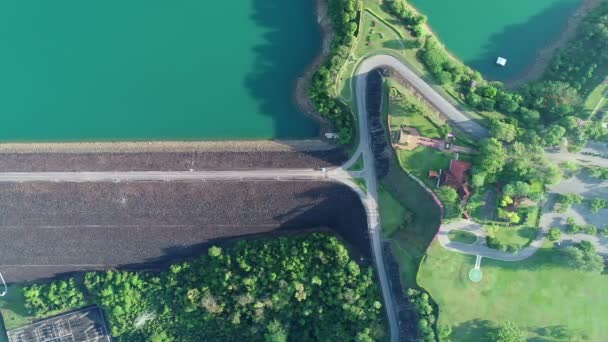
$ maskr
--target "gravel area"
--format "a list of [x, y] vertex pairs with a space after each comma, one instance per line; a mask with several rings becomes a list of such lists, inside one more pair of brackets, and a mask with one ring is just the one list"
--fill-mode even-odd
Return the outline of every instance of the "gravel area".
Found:
[[67, 273], [110, 268], [154, 268], [203, 253], [209, 243], [238, 237], [306, 230], [330, 229], [342, 237], [358, 255], [369, 259], [370, 249], [365, 212], [359, 197], [346, 186], [328, 182], [303, 182], [250, 181], [246, 182], [182, 182], [100, 183], [42, 183], [0, 184], [0, 266], [8, 283], [43, 279]]
[[33, 144], [0, 144], [0, 172], [39, 171], [137, 171], [152, 170], [161, 171], [170, 170], [174, 171], [191, 170], [232, 170], [258, 168], [309, 168], [339, 166], [348, 159], [344, 150], [318, 140], [305, 140], [284, 142], [269, 141], [231, 142], [152, 142]]

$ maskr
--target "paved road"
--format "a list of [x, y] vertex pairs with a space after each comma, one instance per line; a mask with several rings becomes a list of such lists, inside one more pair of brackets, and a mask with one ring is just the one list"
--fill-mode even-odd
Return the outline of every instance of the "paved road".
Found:
[[358, 73], [364, 73], [382, 67], [389, 67], [399, 74], [405, 79], [434, 106], [442, 113], [447, 116], [452, 123], [456, 125], [464, 131], [477, 138], [484, 138], [488, 136], [488, 130], [484, 127], [464, 114], [455, 107], [414, 72], [394, 57], [386, 55], [376, 55], [365, 60], [360, 64]]
[[377, 68], [375, 61], [380, 61], [373, 57], [361, 63], [355, 73], [355, 82], [357, 105], [360, 139], [358, 149], [353, 158], [357, 158], [362, 155], [364, 163], [363, 178], [365, 179], [368, 193], [362, 199], [367, 212], [368, 222], [374, 257], [379, 276], [384, 301], [386, 308], [387, 316], [391, 333], [391, 341], [399, 341], [397, 315], [388, 279], [385, 268], [382, 245], [380, 223], [378, 210], [377, 191], [377, 187], [373, 155], [371, 150], [370, 133], [366, 101], [367, 77], [369, 72]]
[[[0, 173], [0, 182], [85, 182], [158, 181], [253, 180], [257, 179], [290, 180], [333, 180], [346, 184], [358, 194], [362, 201], [366, 211], [374, 258], [378, 272], [391, 333], [391, 341], [399, 341], [396, 310], [385, 269], [380, 233], [380, 223], [378, 211], [377, 188], [373, 157], [370, 144], [370, 136], [366, 103], [367, 73], [380, 67], [390, 67], [411, 83], [432, 104], [463, 130], [478, 138], [486, 137], [488, 133], [486, 129], [459, 111], [413, 72], [394, 57], [383, 55], [368, 58], [360, 64], [355, 74], [355, 82], [360, 139], [359, 145], [354, 155], [342, 168], [327, 170], [301, 169], [282, 169], [235, 171], [211, 171], [173, 172], [151, 171], [115, 172], [15, 172]], [[362, 156], [365, 164], [363, 171], [353, 172], [345, 171], [360, 157]], [[367, 193], [363, 192], [355, 183], [351, 181], [351, 176], [366, 179]]]
[[581, 153], [571, 153], [565, 150], [563, 151], [558, 151], [546, 150], [545, 153], [548, 159], [557, 164], [564, 162], [572, 161], [585, 166], [591, 166], [608, 167], [608, 159], [597, 156], [589, 155], [585, 155]]
[[348, 172], [341, 169], [324, 170], [306, 169], [272, 169], [268, 170], [213, 171], [124, 171], [102, 172], [0, 172], [0, 183], [5, 182], [104, 182], [137, 181], [172, 181], [237, 180], [275, 179], [280, 180], [314, 180], [331, 179], [339, 181], [360, 176], [361, 172]]

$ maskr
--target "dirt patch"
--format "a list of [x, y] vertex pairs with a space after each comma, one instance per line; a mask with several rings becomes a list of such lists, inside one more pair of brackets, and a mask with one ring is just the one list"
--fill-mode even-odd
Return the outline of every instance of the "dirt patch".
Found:
[[579, 7], [569, 19], [564, 30], [560, 34], [557, 39], [552, 42], [539, 51], [533, 64], [512, 80], [504, 82], [507, 87], [514, 88], [534, 80], [540, 78], [549, 65], [553, 57], [560, 48], [575, 37], [579, 25], [585, 16], [600, 4], [604, 0], [584, 0]]
[[369, 260], [370, 248], [365, 211], [358, 195], [346, 186], [329, 182], [280, 182], [274, 181], [212, 182], [73, 183], [42, 183], [0, 184], [0, 258], [4, 275], [9, 283], [47, 278], [68, 272], [113, 268], [152, 268], [201, 254], [209, 244], [237, 237], [257, 236], [261, 234], [316, 230], [328, 228], [340, 236], [361, 255]]

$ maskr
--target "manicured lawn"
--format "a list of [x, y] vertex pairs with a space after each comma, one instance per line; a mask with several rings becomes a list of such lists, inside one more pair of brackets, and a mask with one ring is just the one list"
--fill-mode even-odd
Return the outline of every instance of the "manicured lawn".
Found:
[[388, 237], [393, 236], [399, 229], [402, 225], [405, 217], [408, 212], [399, 201], [392, 196], [381, 184], [378, 188], [378, 197], [382, 232]]
[[[392, 94], [389, 107], [390, 121], [391, 127], [397, 128], [403, 125], [412, 127], [419, 131], [422, 136], [430, 138], [441, 139], [443, 138], [437, 126], [445, 124], [444, 120], [440, 119], [436, 113], [432, 111], [427, 107], [423, 106], [425, 110], [423, 115], [411, 111], [407, 108], [409, 103], [418, 103], [422, 104], [411, 92], [411, 91], [397, 82], [390, 80], [388, 82]], [[429, 119], [433, 118], [434, 122]]]
[[363, 170], [364, 166], [364, 163], [363, 158], [361, 155], [351, 167], [349, 170], [354, 171], [359, 171]]
[[593, 90], [588, 96], [585, 101], [584, 105], [584, 109], [587, 115], [595, 114], [593, 112], [596, 108], [600, 108], [608, 102], [604, 97], [608, 90], [608, 84], [602, 83]]
[[367, 193], [367, 186], [365, 180], [359, 178], [355, 178], [357, 179], [354, 179], [354, 183], [358, 185], [361, 190], [366, 193]]
[[466, 244], [472, 244], [476, 242], [478, 237], [474, 234], [470, 232], [459, 230], [451, 230], [448, 234], [448, 238], [452, 241], [461, 243]]
[[538, 228], [522, 225], [524, 226], [510, 227], [500, 227], [496, 233], [496, 237], [501, 244], [508, 245], [519, 246], [520, 249], [525, 247], [529, 245], [536, 237], [539, 232]]
[[428, 179], [428, 174], [430, 170], [439, 171], [439, 169], [447, 170], [452, 156], [436, 149], [423, 147], [418, 147], [412, 151], [398, 150], [397, 153], [401, 167], [410, 172], [426, 184], [429, 188], [435, 188], [436, 182], [437, 181]]
[[[503, 262], [483, 258], [481, 264], [483, 279], [477, 284], [468, 281], [468, 272], [475, 264], [475, 257], [447, 251], [434, 241], [419, 269], [418, 283], [429, 292], [440, 307], [439, 323], [452, 326], [453, 330], [452, 341], [482, 341], [486, 333], [495, 325], [509, 320], [526, 330], [531, 338], [541, 341], [569, 341], [582, 340], [581, 335], [587, 335], [589, 341], [605, 341], [608, 335], [608, 275], [580, 272], [563, 266], [563, 260], [559, 252], [546, 245], [530, 258], [520, 262]], [[551, 339], [546, 335], [551, 331], [558, 331], [562, 327], [573, 335], [562, 339]], [[544, 334], [544, 339], [539, 339]]]
[[[412, 213], [413, 219], [411, 223], [399, 229], [390, 237], [395, 243], [394, 253], [400, 267], [401, 278], [405, 287], [416, 287], [416, 277], [421, 258], [425, 253], [427, 247], [437, 232], [439, 227], [440, 213], [438, 208], [434, 203], [430, 195], [417, 183], [413, 180], [395, 163], [385, 178], [381, 180], [381, 188], [405, 210]], [[382, 204], [391, 200], [379, 193], [381, 222], [383, 231], [394, 229], [395, 225], [402, 224], [405, 212], [397, 208], [395, 203], [389, 204], [388, 209]]]
[[402, 55], [405, 49], [411, 47], [412, 43], [407, 41], [403, 41], [396, 32], [368, 12], [363, 12], [362, 23], [362, 29], [357, 43], [356, 52], [355, 50], [356, 56], [361, 57], [381, 49], [386, 49], [395, 54]]

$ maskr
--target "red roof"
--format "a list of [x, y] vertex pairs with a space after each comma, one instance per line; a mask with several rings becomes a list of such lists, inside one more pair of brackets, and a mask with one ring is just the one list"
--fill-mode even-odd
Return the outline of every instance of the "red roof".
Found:
[[467, 176], [467, 172], [471, 169], [472, 165], [470, 163], [458, 160], [452, 160], [450, 164], [450, 168], [449, 171], [451, 175], [458, 183], [462, 185], [462, 184], [466, 183]]

